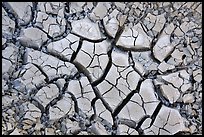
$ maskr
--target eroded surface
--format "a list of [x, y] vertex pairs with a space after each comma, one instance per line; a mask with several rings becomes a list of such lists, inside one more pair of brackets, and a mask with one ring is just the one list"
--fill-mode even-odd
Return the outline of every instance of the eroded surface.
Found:
[[72, 135], [76, 134], [83, 135], [95, 134], [100, 135], [110, 134], [127, 135], [163, 135], [186, 134], [202, 134], [202, 32], [201, 28], [202, 10], [202, 2], [81, 2], [2, 2], [2, 135]]

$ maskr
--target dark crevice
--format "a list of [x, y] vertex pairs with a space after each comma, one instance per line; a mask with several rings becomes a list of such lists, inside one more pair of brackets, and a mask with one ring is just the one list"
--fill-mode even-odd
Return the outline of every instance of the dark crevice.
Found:
[[151, 117], [152, 120], [149, 127], [151, 127], [153, 124], [162, 106], [162, 102], [159, 102], [159, 103], [156, 108]]
[[125, 97], [126, 98], [121, 101], [123, 102], [120, 102], [113, 112], [112, 115], [114, 117], [118, 115], [123, 108], [129, 101], [135, 93], [139, 93], [139, 91], [141, 84], [144, 80], [139, 80], [139, 81], [135, 90], [132, 91]]
[[139, 74], [142, 79], [144, 78], [142, 74], [141, 75], [141, 71], [140, 73], [139, 71], [135, 66], [135, 64], [132, 54], [131, 50], [128, 54], [129, 56], [129, 63], [132, 67], [134, 71], [135, 71]]
[[36, 67], [37, 67], [40, 72], [45, 76], [45, 82], [48, 82], [49, 81], [49, 77], [48, 76], [44, 71], [41, 66], [38, 65], [34, 63], [31, 63]]
[[112, 59], [111, 55], [113, 48], [113, 46], [107, 53], [109, 60], [103, 74], [101, 74], [103, 75], [99, 77], [101, 78], [99, 78], [90, 84], [94, 87], [97, 86], [99, 84], [104, 80], [108, 73], [112, 65]]
[[116, 44], [119, 39], [125, 28], [124, 24], [123, 26], [119, 27], [116, 33], [114, 41], [113, 41], [112, 45], [116, 45]]
[[161, 86], [159, 85], [155, 85], [154, 81], [153, 80], [154, 90], [158, 96], [158, 100], [161, 101], [162, 104], [168, 107], [170, 106], [170, 102], [164, 97], [161, 90]]
[[121, 118], [120, 117], [119, 122], [118, 124], [122, 124], [126, 125], [131, 128], [135, 129], [137, 125], [137, 123], [133, 120]]
[[139, 131], [139, 129], [143, 123], [147, 118], [151, 118], [150, 117], [149, 115], [146, 115], [142, 117], [139, 121], [135, 129], [138, 131]]
[[[84, 74], [87, 78], [90, 83], [92, 83], [93, 80], [92, 79], [90, 75], [90, 72], [82, 65], [78, 62], [74, 61], [73, 63], [79, 72]], [[102, 96], [100, 92], [96, 86], [94, 86], [91, 84], [93, 90], [96, 97], [97, 98], [99, 98], [102, 102], [106, 109], [110, 112], [112, 112], [112, 109]]]
[[74, 51], [71, 57], [70, 62], [73, 62], [75, 59], [82, 46], [83, 42], [83, 40], [84, 39], [80, 38], [78, 46], [76, 52]]
[[145, 52], [150, 51], [150, 48], [146, 47], [138, 48], [134, 47], [133, 49], [133, 47], [127, 48], [120, 45], [117, 45], [116, 48], [118, 48], [120, 50], [124, 52], [129, 52], [127, 51], [131, 52], [129, 51], [138, 52]]
[[113, 37], [108, 34], [105, 28], [105, 25], [103, 20], [100, 20], [99, 24], [100, 30], [107, 38], [108, 39], [113, 39]]
[[65, 92], [68, 93], [71, 97], [71, 98], [74, 102], [74, 109], [77, 114], [79, 113], [79, 109], [77, 100], [73, 93], [69, 92]]
[[117, 135], [118, 124], [119, 120], [118, 122], [118, 117], [116, 116], [112, 116], [113, 120], [112, 131], [113, 129], [112, 134], [113, 135]]
[[98, 85], [99, 84], [104, 80], [108, 73], [112, 65], [112, 57], [111, 56], [113, 49], [122, 33], [123, 32], [125, 27], [124, 28], [124, 24], [123, 26], [119, 28], [116, 34], [115, 39], [109, 41], [111, 41], [111, 47], [109, 51], [107, 53], [109, 60], [107, 65], [104, 71], [104, 72], [100, 78], [90, 84], [93, 86], [93, 87]]
[[96, 97], [100, 99], [107, 110], [111, 113], [113, 112], [112, 108], [110, 106], [105, 100], [100, 93], [100, 92], [97, 87], [92, 87], [96, 96]]
[[91, 104], [92, 107], [94, 112], [94, 116], [95, 116], [93, 120], [96, 118], [96, 109], [95, 104], [98, 99], [97, 97], [96, 97], [92, 99]]
[[13, 20], [18, 26], [18, 16], [14, 10], [12, 8], [8, 2], [2, 2], [2, 6], [7, 13], [10, 19]]
[[85, 40], [89, 42], [95, 43], [99, 43], [105, 40], [106, 40], [106, 38], [102, 38], [95, 40], [89, 39], [80, 35], [73, 32], [69, 33], [72, 34], [83, 39], [84, 40]]

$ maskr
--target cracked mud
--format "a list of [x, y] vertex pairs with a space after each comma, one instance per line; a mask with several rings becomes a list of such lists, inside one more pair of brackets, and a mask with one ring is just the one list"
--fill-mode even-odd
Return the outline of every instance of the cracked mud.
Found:
[[2, 2], [2, 135], [9, 135], [17, 134], [22, 135], [84, 135], [91, 134], [102, 135], [106, 134], [113, 135], [156, 135], [193, 134], [202, 134], [202, 32], [201, 28], [202, 10], [202, 2], [196, 2], [83, 2]]

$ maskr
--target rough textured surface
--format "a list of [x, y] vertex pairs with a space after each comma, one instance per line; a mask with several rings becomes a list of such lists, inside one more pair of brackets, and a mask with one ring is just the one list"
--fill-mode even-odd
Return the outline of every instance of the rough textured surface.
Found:
[[9, 135], [166, 135], [189, 134], [202, 134], [202, 29], [201, 25], [202, 13], [202, 2], [197, 2], [2, 2], [2, 135]]

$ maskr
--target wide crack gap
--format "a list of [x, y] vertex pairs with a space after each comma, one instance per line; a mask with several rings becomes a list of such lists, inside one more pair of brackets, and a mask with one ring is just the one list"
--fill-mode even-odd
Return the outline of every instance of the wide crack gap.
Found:
[[79, 42], [76, 52], [73, 52], [72, 56], [71, 57], [70, 62], [73, 62], [75, 59], [82, 46], [83, 42], [83, 39], [81, 38], [80, 37]]
[[107, 53], [109, 60], [107, 65], [104, 71], [104, 72], [101, 77], [92, 83], [92, 86], [96, 86], [102, 82], [104, 80], [108, 73], [112, 65], [112, 57], [111, 56], [113, 49], [115, 46], [122, 33], [123, 32], [125, 27], [124, 26], [124, 25], [120, 27], [119, 28], [116, 34], [115, 39], [111, 39], [110, 42], [111, 40], [111, 45], [110, 49]]
[[119, 103], [117, 107], [115, 109], [112, 114], [112, 117], [116, 117], [120, 112], [123, 108], [129, 101], [135, 93], [139, 93], [139, 90], [141, 85], [144, 80], [142, 80], [140, 79], [135, 90], [132, 91], [127, 95], [125, 99], [123, 99], [123, 101]]
[[109, 60], [103, 74], [102, 75], [102, 76], [90, 84], [95, 87], [96, 86], [102, 82], [104, 80], [108, 73], [112, 65], [112, 59], [111, 55], [113, 48], [113, 47], [107, 52]]

